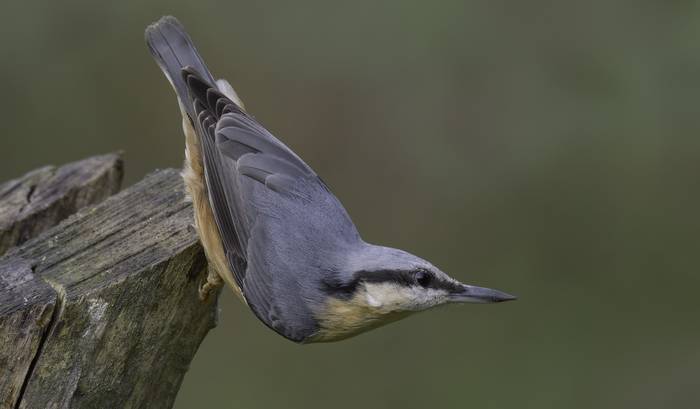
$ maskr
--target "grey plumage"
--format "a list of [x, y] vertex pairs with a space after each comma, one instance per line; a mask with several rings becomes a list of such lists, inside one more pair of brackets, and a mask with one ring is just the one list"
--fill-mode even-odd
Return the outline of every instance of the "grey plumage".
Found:
[[[410, 280], [414, 271], [422, 270], [430, 272], [433, 285], [448, 287], [462, 286], [426, 261], [402, 251], [368, 244], [362, 240], [346, 211], [328, 187], [304, 161], [270, 133], [220, 89], [180, 23], [174, 17], [165, 17], [147, 29], [146, 38], [150, 51], [174, 87], [181, 107], [195, 130], [201, 147], [207, 194], [230, 269], [250, 308], [262, 322], [287, 338], [297, 342], [307, 342], [319, 339], [329, 340], [341, 337], [320, 334], [328, 330], [322, 321], [329, 304], [329, 298], [340, 299], [354, 294], [362, 275], [384, 272], [393, 280], [403, 274]], [[350, 329], [345, 336], [352, 335], [356, 329]]]

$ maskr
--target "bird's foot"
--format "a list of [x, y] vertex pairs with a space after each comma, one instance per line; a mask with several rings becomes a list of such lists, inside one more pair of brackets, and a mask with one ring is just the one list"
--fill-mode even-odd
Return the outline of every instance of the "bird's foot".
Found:
[[201, 301], [206, 302], [212, 294], [217, 292], [223, 285], [223, 281], [216, 271], [209, 266], [206, 280], [199, 289], [199, 297]]

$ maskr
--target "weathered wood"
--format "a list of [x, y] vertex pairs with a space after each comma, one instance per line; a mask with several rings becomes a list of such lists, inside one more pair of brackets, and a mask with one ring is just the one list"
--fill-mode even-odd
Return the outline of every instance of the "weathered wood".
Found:
[[3, 260], [0, 269], [0, 408], [5, 409], [13, 408], [40, 344], [48, 328], [56, 304], [57, 296], [54, 290], [46, 283], [33, 275], [30, 263], [22, 259], [11, 258]]
[[[0, 184], [0, 256], [8, 249], [37, 235], [86, 205], [100, 202], [118, 190], [122, 179], [122, 162], [118, 154], [110, 154], [90, 158], [57, 168], [51, 166], [43, 167], [15, 180]], [[0, 348], [0, 392], [0, 407], [5, 407], [14, 402], [52, 316], [57, 297], [55, 291], [44, 281], [33, 276], [31, 263], [21, 259], [6, 259], [0, 268]]]
[[123, 176], [122, 161], [117, 153], [93, 157], [57, 168], [52, 166], [43, 167], [27, 174], [23, 177], [0, 184], [0, 255], [4, 254], [7, 249], [28, 240], [72, 214], [82, 207], [100, 202], [118, 191]]
[[203, 303], [198, 297], [198, 287], [205, 275], [206, 261], [192, 226], [192, 207], [185, 202], [181, 178], [176, 170], [165, 170], [151, 175], [136, 185], [94, 207], [84, 209], [39, 236], [8, 252], [0, 263], [0, 408], [170, 408], [173, 403], [183, 377], [196, 350], [206, 334], [216, 323], [216, 296]]

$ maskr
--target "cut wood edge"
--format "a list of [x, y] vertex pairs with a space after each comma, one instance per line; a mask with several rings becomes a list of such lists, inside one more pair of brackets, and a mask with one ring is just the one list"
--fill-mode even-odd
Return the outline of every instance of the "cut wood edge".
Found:
[[[184, 189], [179, 173], [173, 169], [152, 174], [139, 183], [96, 206], [84, 209], [37, 237], [11, 250], [0, 261], [0, 340], [0, 363], [17, 355], [12, 347], [20, 343], [25, 346], [21, 360], [13, 367], [6, 367], [9, 374], [7, 385], [0, 382], [0, 408], [67, 407], [171, 407], [190, 361], [207, 332], [216, 325], [217, 296], [202, 304], [198, 297], [198, 288], [205, 275], [206, 260], [193, 228], [191, 205], [184, 200]], [[29, 324], [25, 341], [18, 337], [17, 325], [23, 318]], [[3, 350], [2, 345], [10, 346], [10, 352]], [[32, 292], [39, 294], [33, 298], [26, 296]]]
[[82, 208], [102, 201], [119, 190], [123, 176], [123, 163], [119, 152], [92, 157], [58, 167], [46, 166], [28, 173], [19, 178], [0, 184], [0, 256], [10, 248], [18, 245], [36, 236]]

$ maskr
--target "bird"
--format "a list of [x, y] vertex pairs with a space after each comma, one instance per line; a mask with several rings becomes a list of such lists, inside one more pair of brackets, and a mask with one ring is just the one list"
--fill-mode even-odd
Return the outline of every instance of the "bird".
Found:
[[262, 323], [285, 338], [300, 344], [340, 341], [424, 310], [450, 303], [494, 303], [513, 300], [517, 297], [498, 290], [464, 284], [446, 274], [426, 260], [402, 250], [365, 242], [343, 206], [328, 186], [305, 161], [266, 129], [249, 113], [229, 82], [212, 75], [183, 26], [175, 17], [165, 16], [147, 27], [145, 37], [150, 52], [176, 93], [185, 137], [185, 161], [182, 174], [187, 194], [194, 209], [194, 225], [210, 266], [208, 274], [199, 289], [201, 298], [206, 299], [226, 282]]

